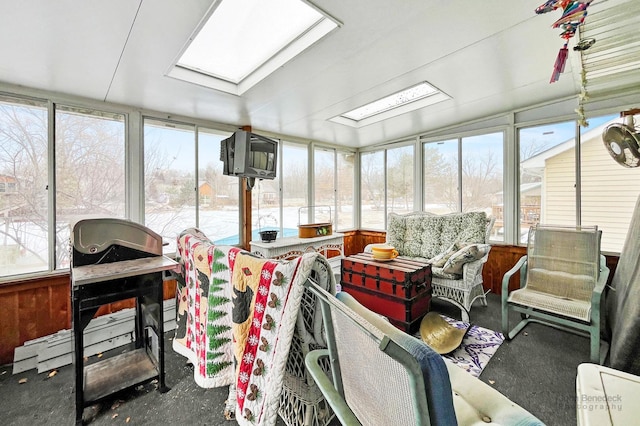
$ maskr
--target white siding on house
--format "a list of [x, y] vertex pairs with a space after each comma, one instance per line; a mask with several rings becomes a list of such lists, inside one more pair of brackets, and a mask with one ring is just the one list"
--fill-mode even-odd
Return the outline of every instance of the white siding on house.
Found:
[[582, 225], [596, 225], [603, 231], [601, 249], [607, 252], [620, 252], [627, 234], [633, 210], [640, 192], [640, 168], [626, 168], [616, 163], [607, 152], [600, 137], [596, 137], [582, 143]]
[[541, 224], [565, 225], [572, 226], [576, 224], [575, 204], [575, 170], [574, 149], [570, 149], [547, 159], [545, 163], [545, 170], [543, 183], [541, 213]]
[[[640, 168], [631, 169], [618, 165], [607, 152], [599, 135], [583, 142], [581, 148], [581, 225], [596, 225], [603, 231], [601, 249], [605, 252], [620, 252], [624, 243], [633, 211], [640, 192]], [[546, 162], [541, 213], [541, 224], [575, 225], [575, 210], [574, 147], [549, 158]]]

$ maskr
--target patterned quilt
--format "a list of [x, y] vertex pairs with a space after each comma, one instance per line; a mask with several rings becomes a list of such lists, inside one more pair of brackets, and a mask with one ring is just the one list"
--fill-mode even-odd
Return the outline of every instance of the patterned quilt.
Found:
[[[197, 384], [203, 387], [235, 386], [237, 422], [242, 425], [275, 425], [286, 363], [304, 289], [304, 284], [318, 262], [326, 264], [326, 259], [316, 253], [308, 253], [289, 261], [276, 261], [260, 258], [238, 248], [227, 246], [216, 246], [195, 228], [183, 231], [178, 240], [178, 255], [183, 267], [183, 280], [178, 278], [177, 303], [177, 327], [172, 349], [188, 358], [194, 364], [194, 377]], [[323, 277], [331, 281], [326, 288], [336, 287], [331, 273]]]

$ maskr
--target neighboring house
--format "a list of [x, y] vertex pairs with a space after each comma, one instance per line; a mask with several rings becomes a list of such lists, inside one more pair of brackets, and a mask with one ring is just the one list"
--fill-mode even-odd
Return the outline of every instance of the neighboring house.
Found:
[[[526, 242], [529, 227], [540, 222], [541, 191], [541, 182], [533, 182], [531, 183], [524, 183], [520, 185], [520, 224], [521, 242]], [[494, 236], [502, 235], [504, 231], [504, 193], [501, 191], [496, 194], [497, 202], [492, 207], [491, 213], [496, 219], [494, 224], [493, 231]]]
[[18, 191], [17, 179], [11, 176], [5, 175], [0, 174], [0, 194], [15, 193]]
[[[15, 200], [18, 196], [18, 183], [17, 179], [11, 176], [0, 174], [0, 218], [3, 217], [15, 216], [20, 214], [26, 205], [24, 202]], [[4, 223], [0, 222], [0, 226]]]
[[199, 202], [202, 207], [211, 206], [214, 195], [214, 191], [212, 185], [205, 181], [199, 181]]
[[[640, 168], [626, 168], [615, 162], [608, 153], [602, 141], [602, 132], [609, 122], [590, 130], [581, 136], [581, 209], [581, 225], [597, 225], [603, 232], [601, 247], [603, 251], [619, 252], [622, 248], [632, 213], [640, 191]], [[538, 174], [541, 178], [541, 211], [540, 224], [574, 225], [576, 220], [575, 199], [576, 195], [575, 180], [575, 138], [567, 141], [522, 162], [520, 167], [531, 174]]]
[[267, 192], [262, 194], [262, 202], [266, 205], [273, 205], [277, 204], [277, 193], [275, 192]]
[[262, 180], [256, 184], [252, 192], [254, 193], [253, 197], [259, 197], [260, 204], [267, 206], [271, 206], [278, 205], [278, 197], [279, 189], [277, 180]]

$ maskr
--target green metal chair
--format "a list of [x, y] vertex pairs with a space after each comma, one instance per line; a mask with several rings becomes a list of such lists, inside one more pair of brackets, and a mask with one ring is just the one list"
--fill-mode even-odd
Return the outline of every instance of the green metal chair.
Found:
[[[502, 329], [506, 339], [513, 339], [529, 322], [537, 322], [575, 333], [587, 335], [591, 339], [590, 362], [601, 363], [606, 355], [606, 349], [600, 355], [600, 313], [603, 293], [609, 274], [604, 257], [600, 253], [601, 232], [595, 227], [568, 227], [537, 225], [529, 229], [527, 254], [520, 259], [503, 277], [501, 302], [502, 308]], [[509, 310], [520, 313], [522, 319], [513, 329], [509, 329]], [[520, 279], [520, 288], [509, 293], [508, 289], [510, 280], [518, 271]]]
[[[496, 425], [543, 425], [538, 419], [488, 385], [442, 357], [422, 341], [399, 330], [381, 316], [365, 308], [346, 292], [339, 292], [334, 296], [321, 289], [310, 280], [306, 284], [316, 296], [321, 305], [328, 348], [310, 351], [304, 360], [307, 368], [342, 425], [368, 425], [375, 426], [398, 425], [475, 425], [489, 423]], [[331, 374], [326, 373], [326, 362], [330, 364]]]

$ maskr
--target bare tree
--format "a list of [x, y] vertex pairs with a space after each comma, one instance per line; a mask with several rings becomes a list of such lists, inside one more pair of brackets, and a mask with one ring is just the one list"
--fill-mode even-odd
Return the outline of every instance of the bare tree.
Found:
[[47, 113], [46, 108], [0, 103], [0, 173], [16, 182], [17, 192], [0, 196], [1, 221], [3, 225], [0, 229], [5, 245], [10, 242], [18, 246], [22, 253], [30, 253], [46, 265], [47, 261], [47, 181], [48, 177], [47, 160]]
[[71, 225], [78, 219], [90, 215], [113, 217], [125, 217], [125, 133], [123, 117], [104, 117], [87, 112], [65, 111], [61, 110], [56, 112], [55, 156], [56, 160], [56, 266], [61, 267], [69, 262], [68, 244]]
[[74, 215], [87, 213], [120, 216], [124, 214], [125, 191], [124, 148], [124, 122], [71, 113], [57, 113], [56, 118], [56, 177], [57, 201], [56, 206], [58, 213]]
[[457, 210], [458, 202], [458, 178], [457, 155], [453, 158], [447, 159], [437, 147], [432, 144], [427, 144], [424, 148], [424, 194], [426, 203], [440, 204], [444, 205], [448, 210], [453, 211]]
[[[545, 151], [555, 144], [551, 141], [547, 140], [532, 139], [525, 141], [521, 141], [520, 146], [520, 161], [521, 163]], [[542, 178], [536, 173], [532, 173], [522, 168], [520, 170], [520, 184], [526, 183], [539, 182]]]
[[384, 164], [382, 160], [382, 151], [372, 153], [368, 153], [361, 156], [361, 180], [362, 202], [366, 200], [373, 202], [375, 207], [378, 208], [382, 205], [383, 200], [382, 199], [384, 187]]
[[308, 192], [308, 186], [307, 167], [306, 163], [304, 164], [288, 163], [286, 168], [284, 168], [283, 177], [284, 191], [287, 197], [306, 200]]
[[462, 169], [462, 174], [463, 180], [462, 189], [463, 211], [470, 211], [487, 208], [493, 204], [495, 194], [502, 190], [502, 172], [498, 165], [502, 158], [498, 159], [494, 151], [490, 150], [486, 150], [480, 155], [473, 155], [463, 156]]
[[334, 201], [334, 175], [335, 167], [333, 151], [318, 149], [316, 149], [314, 156], [314, 174], [315, 196], [314, 204], [321, 205], [327, 204], [332, 205]]
[[351, 211], [355, 206], [355, 200], [353, 199], [354, 189], [354, 153], [338, 152], [338, 164], [336, 165], [338, 178], [337, 187], [337, 208], [341, 213], [344, 209], [347, 205]]
[[[124, 215], [124, 126], [123, 121], [67, 111], [58, 111], [56, 115], [55, 153], [56, 199], [56, 266], [63, 266], [69, 263], [69, 224], [82, 215], [93, 214], [120, 216]], [[48, 154], [48, 131], [47, 112], [45, 108], [3, 103], [0, 107], [0, 161], [1, 173], [15, 179], [19, 188], [18, 193], [2, 199], [3, 205], [7, 203], [3, 230], [4, 236], [18, 244], [23, 253], [30, 253], [46, 266], [48, 262]]]
[[412, 147], [397, 148], [399, 149], [388, 150], [387, 194], [387, 197], [391, 204], [391, 210], [394, 210], [396, 199], [403, 199], [405, 211], [410, 209], [413, 201], [414, 177], [414, 157]]

